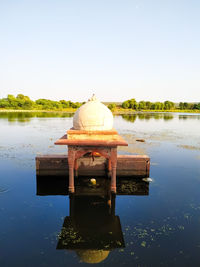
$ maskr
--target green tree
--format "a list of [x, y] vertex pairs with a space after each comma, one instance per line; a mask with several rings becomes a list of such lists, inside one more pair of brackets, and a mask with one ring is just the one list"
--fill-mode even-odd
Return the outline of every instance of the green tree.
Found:
[[163, 110], [164, 106], [164, 104], [160, 102], [155, 102], [155, 109], [158, 110]]
[[128, 109], [129, 107], [129, 101], [127, 101], [129, 100], [125, 101], [122, 103], [122, 107], [125, 109]]
[[8, 103], [9, 103], [9, 107], [14, 109], [18, 109], [18, 102], [16, 98], [15, 97], [15, 96], [9, 94], [7, 97]]
[[133, 97], [133, 99], [127, 100], [122, 103], [122, 107], [126, 109], [137, 109], [138, 106], [136, 101]]
[[110, 103], [108, 106], [108, 108], [112, 111], [116, 108], [116, 104], [114, 103]]
[[180, 102], [179, 105], [179, 109], [183, 110], [184, 108], [183, 102]]
[[150, 101], [146, 101], [145, 106], [146, 104], [146, 109], [149, 109], [150, 111], [152, 104]]
[[186, 102], [184, 102], [183, 105], [184, 109], [188, 109], [189, 108], [189, 104]]
[[70, 108], [71, 106], [71, 101], [62, 100], [58, 101], [60, 102], [63, 108]]
[[133, 109], [137, 109], [138, 107], [136, 100], [134, 98], [127, 101], [129, 101], [129, 108]]
[[22, 95], [24, 94], [18, 94], [16, 98], [17, 104], [20, 109], [31, 109], [33, 108], [35, 103], [33, 102], [35, 101], [29, 100], [31, 99], [27, 96]]
[[72, 101], [71, 107], [74, 108], [79, 108], [81, 105], [81, 103], [77, 102], [73, 103]]
[[173, 102], [169, 101], [165, 101], [164, 104], [164, 109], [166, 110], [170, 110], [174, 108], [175, 104]]
[[9, 103], [7, 99], [3, 98], [4, 99], [0, 99], [0, 108], [9, 108], [10, 107]]
[[140, 101], [138, 105], [138, 108], [139, 110], [146, 109], [146, 102], [144, 101]]
[[200, 103], [196, 104], [194, 104], [193, 109], [195, 109], [200, 110]]

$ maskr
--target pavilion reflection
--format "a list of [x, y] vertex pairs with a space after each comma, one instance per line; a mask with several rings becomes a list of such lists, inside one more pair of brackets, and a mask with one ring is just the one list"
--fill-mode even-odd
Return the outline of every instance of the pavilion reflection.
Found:
[[[58, 238], [57, 249], [66, 249], [75, 252], [81, 261], [88, 263], [98, 263], [106, 259], [111, 251], [118, 248], [124, 248], [125, 246], [122, 229], [120, 221], [120, 217], [115, 214], [115, 205], [116, 195], [110, 192], [110, 179], [103, 177], [96, 178], [96, 186], [92, 185], [89, 178], [83, 178], [75, 180], [75, 194], [69, 194], [69, 216], [66, 216], [64, 220], [63, 225]], [[37, 195], [68, 195], [68, 186], [66, 183], [66, 177], [37, 177]], [[149, 183], [145, 182], [140, 179], [121, 179], [117, 179], [117, 195], [149, 195]]]
[[110, 252], [112, 250], [125, 247], [125, 245], [119, 216], [115, 216], [115, 195], [111, 195], [111, 199], [107, 196], [102, 197], [98, 196], [76, 196], [72, 195], [74, 196], [70, 196], [70, 215], [65, 218], [62, 229], [59, 236], [59, 240], [57, 245], [57, 249], [66, 249], [75, 251], [81, 260], [88, 263], [96, 263], [100, 262], [106, 258]]

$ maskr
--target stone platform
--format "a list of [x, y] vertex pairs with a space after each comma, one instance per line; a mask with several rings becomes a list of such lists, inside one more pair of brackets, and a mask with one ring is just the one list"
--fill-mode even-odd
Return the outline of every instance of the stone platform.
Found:
[[[150, 158], [145, 155], [117, 155], [117, 162], [116, 175], [119, 177], [131, 177], [135, 178], [144, 177], [149, 177], [150, 163]], [[59, 155], [53, 154], [51, 155], [38, 155], [36, 158], [36, 171], [37, 175], [42, 176], [68, 176], [69, 170], [68, 159], [68, 155]], [[78, 169], [78, 175], [83, 176], [93, 176], [97, 177], [107, 175], [108, 171], [108, 160], [103, 157], [94, 156], [94, 157], [89, 156], [85, 156], [77, 159]]]

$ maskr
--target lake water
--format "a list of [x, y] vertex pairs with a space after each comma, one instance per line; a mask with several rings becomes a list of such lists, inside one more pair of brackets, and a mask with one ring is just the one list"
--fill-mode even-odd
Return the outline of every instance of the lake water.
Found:
[[[52, 194], [48, 190], [48, 178], [44, 181], [37, 181], [35, 169], [35, 155], [39, 154], [66, 153], [66, 147], [54, 146], [54, 141], [63, 135], [72, 125], [72, 114], [46, 113], [0, 113], [0, 224], [1, 228], [0, 239], [0, 266], [87, 266], [89, 262], [99, 262], [98, 266], [200, 266], [200, 115], [193, 114], [151, 113], [131, 115], [116, 116], [114, 120], [114, 128], [128, 141], [129, 146], [118, 150], [120, 154], [148, 154], [151, 159], [150, 176], [153, 181], [149, 184], [138, 180], [134, 181], [135, 195], [118, 195], [112, 201], [113, 208], [111, 217], [107, 202], [104, 198], [88, 197], [74, 199], [65, 194], [61, 195]], [[46, 183], [46, 197], [38, 193], [38, 182]], [[144, 139], [146, 142], [137, 142], [136, 139]], [[82, 231], [82, 237], [78, 230]], [[82, 240], [83, 236], [87, 241]]]

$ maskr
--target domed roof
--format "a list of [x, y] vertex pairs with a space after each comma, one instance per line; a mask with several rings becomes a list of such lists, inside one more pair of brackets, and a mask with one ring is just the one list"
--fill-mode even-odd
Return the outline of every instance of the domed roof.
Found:
[[113, 117], [112, 112], [93, 95], [91, 99], [90, 99], [76, 111], [74, 116], [73, 119], [73, 128], [76, 130], [97, 131], [100, 130], [111, 130], [113, 127]]

